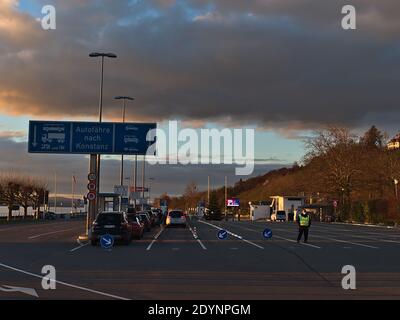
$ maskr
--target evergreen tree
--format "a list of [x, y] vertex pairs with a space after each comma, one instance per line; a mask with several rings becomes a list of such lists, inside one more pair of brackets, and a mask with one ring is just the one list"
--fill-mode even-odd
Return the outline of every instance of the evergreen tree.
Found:
[[383, 145], [384, 136], [380, 130], [378, 129], [373, 125], [369, 130], [364, 133], [363, 137], [361, 137], [360, 142], [361, 144], [366, 146], [369, 147], [382, 147]]
[[211, 219], [214, 220], [219, 220], [222, 218], [221, 211], [220, 207], [219, 207], [217, 195], [216, 191], [212, 191], [210, 195], [210, 198], [208, 206], [209, 211], [208, 214], [209, 214]]

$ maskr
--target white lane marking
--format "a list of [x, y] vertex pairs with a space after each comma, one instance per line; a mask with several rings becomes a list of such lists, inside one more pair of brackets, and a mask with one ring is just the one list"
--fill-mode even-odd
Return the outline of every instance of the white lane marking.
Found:
[[[122, 300], [131, 300], [120, 296], [118, 296], [95, 290], [79, 286], [61, 281], [57, 280], [53, 280], [58, 284], [73, 288], [80, 290], [85, 291], [104, 296], [115, 299]], [[44, 277], [41, 275], [36, 274], [20, 269], [4, 264], [0, 262], [0, 266], [5, 268], [11, 270], [28, 275], [38, 278], [42, 279]]]
[[164, 228], [161, 227], [161, 230], [157, 233], [152, 241], [146, 249], [147, 251], [150, 250], [152, 246], [161, 234], [163, 232]]
[[[290, 239], [289, 239], [274, 235], [273, 237], [284, 240], [291, 242], [297, 243], [297, 241]], [[321, 249], [321, 247], [307, 243], [298, 243], [300, 244], [315, 248], [320, 249]], [[236, 226], [239, 228], [246, 229], [246, 230], [254, 232], [259, 233], [259, 230], [257, 230], [240, 226]], [[280, 231], [284, 231], [286, 230], [278, 229], [274, 229]]]
[[398, 241], [384, 239], [380, 239], [379, 241], [391, 243], [395, 243], [400, 244], [400, 242]]
[[389, 229], [394, 229], [394, 227], [390, 226], [384, 226], [374, 225], [364, 224], [356, 223], [352, 224], [346, 223], [332, 222], [333, 225], [351, 226], [366, 227], [374, 228]]
[[70, 252], [73, 252], [83, 247], [88, 245], [89, 243], [89, 242], [82, 244], [79, 239], [77, 239], [77, 243], [80, 245], [70, 250]]
[[349, 235], [352, 237], [364, 239], [371, 240], [373, 242], [385, 242], [396, 243], [400, 243], [399, 241], [390, 240], [382, 239], [372, 238], [364, 236], [357, 235], [351, 234], [353, 235]]
[[199, 244], [202, 248], [203, 250], [207, 250], [207, 248], [205, 246], [199, 238], [197, 234], [197, 231], [194, 231], [189, 225], [189, 230], [190, 230], [194, 238]]
[[215, 228], [219, 230], [226, 230], [228, 233], [229, 234], [247, 243], [257, 247], [261, 249], [263, 249], [265, 248], [253, 242], [243, 238], [243, 237], [234, 233], [230, 231], [225, 228], [222, 228], [207, 222], [203, 221], [198, 221], [201, 223], [206, 224]]
[[[74, 227], [76, 228], [72, 228], [60, 230], [44, 233], [28, 237], [28, 239], [33, 239], [47, 235], [48, 235], [64, 232], [78, 229], [78, 227]], [[79, 228], [81, 228], [80, 226]]]
[[[400, 234], [396, 234], [388, 232], [384, 233], [380, 232], [367, 232], [360, 230], [336, 229], [338, 228], [329, 228], [325, 226], [323, 226], [317, 225], [319, 226], [314, 226], [314, 228], [318, 228], [324, 231], [327, 231], [332, 233], [336, 233], [335, 231], [351, 232], [352, 233], [351, 236], [352, 236], [356, 234], [359, 236], [366, 235], [376, 235], [381, 237], [398, 238], [400, 237]], [[375, 241], [378, 239], [367, 238]]]
[[[342, 243], [346, 243], [351, 244], [357, 246], [366, 247], [372, 249], [380, 249], [377, 247], [354, 242], [338, 239], [336, 238], [326, 237], [315, 235], [315, 232], [314, 232], [312, 236], [312, 237], [324, 239]], [[289, 233], [295, 233], [295, 232], [287, 230], [281, 229], [276, 229], [276, 230]], [[321, 231], [315, 231], [317, 232], [323, 232]]]
[[0, 286], [0, 291], [7, 292], [20, 292], [28, 295], [33, 296], [37, 298], [39, 297], [35, 289], [31, 288], [20, 287], [5, 285], [4, 286]]
[[353, 241], [348, 241], [334, 238], [328, 237], [326, 237], [318, 236], [314, 234], [313, 237], [315, 237], [329, 240], [338, 242], [351, 244], [353, 245], [360, 246], [373, 249], [379, 249], [378, 247], [364, 244], [352, 242]]
[[[307, 243], [301, 242], [299, 242], [299, 244], [307, 246], [318, 249], [321, 249], [321, 247]], [[292, 239], [289, 239], [275, 235], [273, 237], [284, 240], [295, 243], [297, 243], [297, 241]]]
[[[333, 230], [327, 227], [315, 226], [315, 225], [311, 227], [317, 232], [327, 232], [335, 236], [340, 236], [337, 231], [340, 231], [353, 232], [353, 230], [337, 229]], [[352, 244], [353, 245], [365, 247], [373, 249], [379, 249], [379, 247], [348, 241], [332, 238], [325, 237], [325, 239], [333, 241]], [[359, 235], [358, 231], [356, 236], [354, 233], [349, 235], [349, 236], [357, 238], [365, 239], [373, 241], [378, 241], [394, 243], [400, 243], [400, 242], [392, 240], [380, 239], [375, 239]], [[374, 233], [374, 234], [382, 236], [395, 237], [397, 237], [394, 235], [387, 235], [379, 233]], [[294, 232], [289, 230], [281, 229], [275, 229], [277, 230], [289, 233], [296, 233]], [[324, 239], [324, 237], [318, 236], [314, 234], [313, 233], [313, 237], [321, 238]], [[359, 233], [364, 234], [372, 234], [372, 233], [362, 232]]]

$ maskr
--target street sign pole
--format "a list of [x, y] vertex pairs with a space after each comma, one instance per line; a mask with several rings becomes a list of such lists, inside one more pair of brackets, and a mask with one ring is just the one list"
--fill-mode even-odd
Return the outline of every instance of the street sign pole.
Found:
[[[137, 186], [137, 155], [135, 155], [134, 166], [134, 192], [136, 192]], [[137, 201], [136, 203], [136, 196], [134, 199], [134, 206], [136, 210]]]
[[[96, 197], [93, 201], [88, 199], [88, 210], [87, 214], [86, 231], [86, 235], [90, 237], [90, 227], [96, 216], [97, 212], [98, 189], [96, 187]], [[97, 173], [97, 155], [95, 154], [90, 154], [89, 171], [89, 173], [93, 173], [96, 177], [96, 180], [98, 180]]]
[[143, 156], [142, 171], [142, 210], [144, 210], [144, 206], [145, 190], [145, 155]]

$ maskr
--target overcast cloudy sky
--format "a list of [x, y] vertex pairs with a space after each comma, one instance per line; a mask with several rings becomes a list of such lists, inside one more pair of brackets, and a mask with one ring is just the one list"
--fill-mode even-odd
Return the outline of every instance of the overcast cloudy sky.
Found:
[[[69, 175], [74, 171], [81, 175], [80, 189], [83, 194], [87, 161], [83, 156], [51, 156], [28, 155], [26, 151], [26, 133], [29, 119], [96, 120], [99, 89], [99, 61], [88, 58], [88, 52], [105, 50], [117, 53], [119, 58], [105, 63], [104, 107], [105, 120], [119, 121], [121, 105], [111, 99], [116, 95], [127, 94], [137, 98], [128, 109], [128, 121], [157, 121], [162, 127], [169, 119], [180, 119], [182, 127], [256, 127], [256, 158], [260, 159], [256, 173], [300, 159], [303, 153], [301, 137], [326, 124], [336, 123], [360, 130], [374, 124], [391, 134], [397, 133], [400, 116], [400, 2], [396, 0], [352, 0], [348, 1], [292, 0], [135, 0], [131, 1], [71, 0], [0, 0], [0, 169], [13, 169], [40, 175], [56, 170], [64, 182], [59, 188], [66, 194], [69, 190]], [[154, 192], [180, 193], [188, 180], [194, 180], [204, 187], [206, 173], [219, 176], [234, 174], [233, 168], [209, 167], [193, 167], [189, 176], [184, 167], [173, 170], [159, 167], [148, 174], [155, 177]], [[57, 30], [44, 31], [39, 23], [42, 5], [52, 4], [56, 7]], [[341, 7], [346, 4], [355, 5], [357, 12], [357, 30], [342, 30], [341, 25]], [[114, 159], [105, 160], [108, 174], [104, 178], [104, 188], [109, 190], [118, 178], [118, 162]]]

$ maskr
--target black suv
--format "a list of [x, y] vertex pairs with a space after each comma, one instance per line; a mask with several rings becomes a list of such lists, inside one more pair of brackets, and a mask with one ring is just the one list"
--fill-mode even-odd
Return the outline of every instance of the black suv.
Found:
[[124, 244], [129, 245], [131, 240], [132, 232], [132, 228], [128, 222], [125, 212], [105, 212], [98, 214], [92, 226], [91, 244], [96, 246], [99, 240], [102, 235], [109, 234], [113, 236], [115, 240], [121, 240]]

